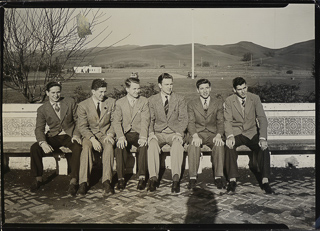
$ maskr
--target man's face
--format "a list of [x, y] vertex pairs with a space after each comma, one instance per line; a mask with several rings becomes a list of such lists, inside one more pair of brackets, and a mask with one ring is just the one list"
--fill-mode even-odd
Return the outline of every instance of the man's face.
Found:
[[161, 90], [161, 92], [162, 92], [167, 95], [170, 95], [172, 93], [173, 85], [173, 80], [171, 79], [163, 79], [162, 82], [162, 84], [158, 83], [160, 84], [158, 84]]
[[233, 89], [236, 94], [241, 98], [244, 99], [242, 98], [246, 98], [247, 92], [247, 88], [246, 83], [245, 83], [241, 85], [237, 85], [236, 88], [237, 89]]
[[126, 88], [127, 93], [132, 97], [134, 98], [138, 98], [140, 93], [140, 84], [135, 83], [131, 83], [131, 84], [130, 88]]
[[101, 87], [96, 90], [92, 90], [93, 97], [97, 100], [99, 101], [103, 101], [103, 100], [105, 97], [107, 90], [107, 88], [105, 87]]
[[48, 96], [50, 101], [53, 102], [58, 102], [61, 96], [61, 88], [58, 86], [54, 86], [50, 88], [49, 91], [46, 91], [47, 96]]
[[202, 98], [207, 99], [210, 95], [211, 88], [208, 83], [204, 83], [206, 84], [201, 84], [197, 90], [197, 91], [200, 95]]

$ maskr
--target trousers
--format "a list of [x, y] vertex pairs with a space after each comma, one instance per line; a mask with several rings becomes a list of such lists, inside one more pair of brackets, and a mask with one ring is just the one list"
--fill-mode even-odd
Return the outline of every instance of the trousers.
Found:
[[118, 178], [124, 178], [127, 159], [127, 156], [133, 144], [137, 149], [137, 165], [138, 169], [137, 174], [139, 176], [144, 176], [146, 175], [147, 167], [147, 146], [145, 146], [139, 147], [138, 141], [139, 139], [139, 133], [135, 132], [129, 132], [125, 135], [127, 142], [127, 146], [123, 149], [117, 147], [115, 150], [115, 153]]
[[[47, 137], [46, 140], [49, 145], [55, 150], [53, 151], [58, 151], [60, 147], [65, 146], [63, 147], [67, 147], [72, 151], [72, 155], [70, 163], [71, 172], [70, 173], [70, 177], [73, 178], [79, 179], [80, 154], [82, 150], [82, 146], [75, 141], [74, 142], [73, 144], [71, 141], [71, 137], [68, 135], [56, 135], [58, 136], [51, 137]], [[32, 145], [30, 149], [31, 169], [31, 176], [35, 177], [42, 176], [43, 174], [43, 165], [42, 158], [46, 155], [43, 150], [40, 146], [38, 142], [37, 142]]]

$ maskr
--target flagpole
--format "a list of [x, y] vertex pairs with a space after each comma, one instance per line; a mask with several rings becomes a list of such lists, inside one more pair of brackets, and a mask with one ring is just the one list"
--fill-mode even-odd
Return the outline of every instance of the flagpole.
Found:
[[192, 79], [194, 79], [194, 9], [192, 9]]

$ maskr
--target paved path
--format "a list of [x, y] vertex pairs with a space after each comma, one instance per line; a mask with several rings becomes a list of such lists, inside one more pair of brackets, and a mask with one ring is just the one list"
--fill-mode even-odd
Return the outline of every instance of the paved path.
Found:
[[137, 191], [135, 175], [131, 176], [123, 192], [119, 192], [105, 199], [102, 195], [102, 183], [97, 181], [84, 198], [66, 196], [66, 190], [68, 186], [68, 176], [51, 176], [52, 172], [47, 172], [45, 176], [49, 181], [38, 193], [30, 193], [29, 188], [30, 180], [29, 171], [13, 170], [4, 175], [5, 223], [28, 223], [87, 224], [212, 224], [284, 224], [292, 229], [314, 229], [315, 213], [315, 186], [314, 169], [272, 169], [272, 181], [271, 185], [276, 192], [276, 195], [266, 195], [258, 186], [248, 169], [240, 169], [239, 187], [234, 195], [227, 194], [225, 190], [218, 190], [212, 182], [212, 169], [205, 169], [199, 177], [197, 190], [192, 192], [187, 189], [188, 174], [186, 170], [181, 185], [181, 194], [171, 194], [170, 170], [165, 170], [160, 185], [156, 192]]

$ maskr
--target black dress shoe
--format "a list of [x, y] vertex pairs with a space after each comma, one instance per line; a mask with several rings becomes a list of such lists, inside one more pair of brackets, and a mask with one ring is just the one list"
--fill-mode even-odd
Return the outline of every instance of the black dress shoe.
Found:
[[115, 193], [113, 188], [110, 182], [110, 180], [105, 180], [107, 181], [103, 182], [103, 196], [108, 196]]
[[146, 185], [146, 183], [145, 179], [140, 179], [138, 183], [137, 188], [139, 190], [141, 190], [145, 189]]
[[196, 186], [196, 179], [191, 179], [189, 182], [188, 187], [187, 185], [188, 189], [194, 189]]
[[231, 192], [229, 191], [234, 192], [235, 192], [236, 186], [237, 188], [237, 183], [234, 181], [230, 181], [227, 187], [227, 192]]
[[172, 189], [171, 192], [174, 193], [179, 193], [180, 191], [180, 185], [179, 181], [173, 181], [172, 185]]
[[67, 192], [69, 195], [74, 196], [76, 195], [79, 185], [77, 184], [70, 184], [68, 189]]
[[269, 184], [270, 183], [265, 183], [263, 185], [262, 183], [262, 188], [266, 193], [267, 194], [271, 194], [275, 192], [271, 189], [271, 188]]
[[157, 186], [157, 181], [153, 179], [149, 179], [147, 191], [154, 192], [156, 190]]
[[78, 192], [77, 190], [77, 195], [81, 196], [85, 196], [85, 195], [87, 191], [87, 184], [88, 183], [84, 182], [80, 184], [79, 187]]
[[221, 178], [217, 178], [216, 180], [215, 178], [215, 185], [216, 185], [218, 189], [222, 189], [224, 187], [223, 182]]
[[40, 188], [43, 184], [43, 182], [35, 180], [37, 181], [33, 182], [31, 186], [30, 187], [30, 191], [33, 192], [34, 192], [40, 189]]
[[123, 191], [125, 187], [125, 181], [122, 179], [118, 181], [117, 189], [121, 191]]

